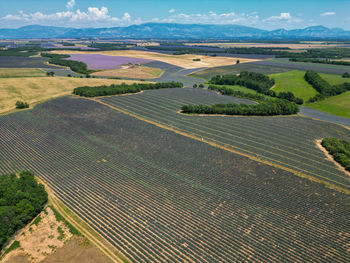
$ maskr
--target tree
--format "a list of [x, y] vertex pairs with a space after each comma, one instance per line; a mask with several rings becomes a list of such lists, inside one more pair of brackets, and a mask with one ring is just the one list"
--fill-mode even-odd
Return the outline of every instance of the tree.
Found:
[[15, 105], [16, 105], [16, 108], [21, 109], [25, 108], [29, 108], [29, 104], [25, 102], [21, 101], [17, 101]]
[[240, 62], [240, 60], [238, 60], [237, 59], [236, 64], [239, 64]]

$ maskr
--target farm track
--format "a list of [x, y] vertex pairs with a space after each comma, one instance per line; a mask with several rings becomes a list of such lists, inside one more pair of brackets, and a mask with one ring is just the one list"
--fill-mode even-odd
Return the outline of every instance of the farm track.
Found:
[[[346, 262], [350, 260], [350, 255], [346, 251], [350, 243], [349, 207], [350, 197], [284, 171], [250, 160], [246, 158], [173, 133], [127, 116], [93, 101], [66, 97], [39, 105], [33, 110], [0, 117], [0, 173], [7, 173], [24, 169], [31, 169], [52, 188], [56, 196], [110, 242], [133, 262], [168, 262], [191, 261], [196, 262], [243, 261], [247, 260], [271, 262], [291, 261], [300, 262]], [[207, 92], [206, 102], [211, 103], [222, 98]], [[167, 103], [167, 95], [162, 97], [163, 103]], [[271, 128], [285, 127], [283, 123]], [[288, 129], [293, 130], [293, 125], [287, 125]]]
[[[323, 123], [300, 117], [264, 117], [260, 118], [254, 117], [227, 117], [205, 116], [186, 116], [175, 112], [185, 104], [195, 104], [202, 103], [201, 99], [207, 99], [208, 93], [199, 98], [203, 91], [197, 90], [187, 91], [168, 91], [152, 93], [148, 92], [135, 96], [131, 96], [122, 100], [117, 97], [98, 99], [116, 108], [143, 118], [169, 127], [204, 139], [255, 157], [289, 169], [309, 176], [330, 186], [348, 192], [350, 188], [350, 178], [339, 170], [330, 162], [324, 160], [324, 156], [314, 144], [314, 140], [324, 137], [324, 127], [320, 127], [323, 131], [318, 134], [312, 131], [304, 124], [306, 121], [313, 122], [318, 126]], [[341, 136], [350, 136], [346, 130], [339, 127], [337, 132], [341, 132]], [[293, 127], [286, 122], [290, 122], [298, 125]], [[227, 102], [227, 98], [223, 99], [219, 97], [222, 102]], [[213, 104], [215, 101], [208, 101], [207, 104]], [[191, 100], [190, 93], [194, 93]]]

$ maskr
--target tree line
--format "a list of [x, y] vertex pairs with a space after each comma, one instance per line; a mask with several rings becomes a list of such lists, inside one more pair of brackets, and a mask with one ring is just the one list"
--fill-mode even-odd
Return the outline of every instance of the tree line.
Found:
[[32, 172], [23, 171], [18, 174], [0, 175], [0, 250], [5, 246], [10, 238], [20, 229], [26, 225], [36, 216], [41, 212], [48, 199], [48, 196], [43, 186], [43, 185], [37, 183]]
[[288, 115], [295, 114], [299, 112], [299, 107], [295, 103], [291, 103], [285, 100], [277, 99], [273, 100], [263, 101], [258, 104], [251, 104], [253, 105], [232, 103], [224, 104], [216, 104], [211, 106], [203, 105], [185, 105], [181, 108], [183, 113], [208, 114], [236, 115], [257, 116], [265, 116], [284, 115]]
[[313, 102], [324, 99], [328, 97], [338, 95], [345, 92], [350, 90], [350, 83], [345, 83], [337, 85], [332, 86], [317, 73], [313, 71], [310, 70], [305, 73], [304, 77], [307, 82], [317, 91], [320, 93], [318, 94], [313, 97], [309, 99], [309, 102]]
[[82, 74], [89, 74], [95, 72], [92, 70], [88, 70], [88, 65], [83, 62], [79, 61], [67, 60], [64, 58], [68, 58], [71, 56], [63, 54], [42, 53], [41, 53], [42, 58], [43, 57], [47, 57], [50, 59], [47, 61], [51, 64], [52, 64], [69, 67], [72, 71]]
[[209, 81], [210, 84], [223, 85], [236, 85], [243, 86], [249, 89], [255, 90], [259, 93], [272, 97], [275, 97], [297, 103], [297, 104], [302, 105], [303, 103], [303, 99], [297, 97], [291, 92], [281, 92], [278, 94], [271, 89], [275, 83], [274, 79], [269, 78], [267, 75], [260, 73], [243, 71], [238, 75], [219, 75], [212, 77]]
[[120, 94], [135, 93], [139, 92], [143, 90], [162, 89], [169, 88], [183, 88], [183, 83], [177, 82], [165, 82], [163, 83], [136, 83], [129, 85], [124, 83], [116, 85], [117, 84], [113, 84], [109, 86], [104, 85], [100, 86], [88, 86], [78, 87], [73, 90], [73, 94], [86, 97], [95, 97], [102, 96], [115, 95]]
[[325, 147], [328, 152], [333, 156], [334, 160], [338, 162], [340, 164], [348, 171], [350, 171], [350, 142], [336, 138], [326, 138], [322, 140], [322, 146]]
[[300, 62], [315, 63], [326, 64], [341, 65], [350, 66], [350, 62], [348, 61], [337, 61], [326, 59], [307, 58], [306, 58], [290, 58], [289, 61], [296, 62]]

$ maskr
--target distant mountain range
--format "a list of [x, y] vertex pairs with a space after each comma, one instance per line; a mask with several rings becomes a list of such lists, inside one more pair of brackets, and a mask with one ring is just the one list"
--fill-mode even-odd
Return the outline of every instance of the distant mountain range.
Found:
[[314, 26], [301, 29], [290, 30], [280, 29], [271, 31], [258, 29], [256, 28], [237, 25], [215, 25], [193, 24], [157, 23], [147, 23], [139, 25], [133, 25], [126, 27], [98, 28], [69, 28], [48, 26], [32, 25], [23, 27], [16, 29], [0, 29], [0, 39], [18, 39], [41, 38], [122, 38], [145, 39], [235, 39], [294, 40], [307, 40], [344, 39], [350, 39], [350, 32], [339, 28], [329, 28], [322, 26]]

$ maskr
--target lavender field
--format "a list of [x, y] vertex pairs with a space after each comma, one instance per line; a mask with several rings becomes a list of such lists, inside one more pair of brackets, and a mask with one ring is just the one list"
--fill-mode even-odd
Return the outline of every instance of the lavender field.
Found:
[[150, 62], [153, 60], [147, 59], [135, 58], [131, 57], [117, 56], [111, 56], [96, 54], [70, 54], [70, 58], [67, 58], [70, 60], [81, 61], [87, 64], [89, 69], [101, 70], [102, 69], [114, 69], [121, 68], [121, 65], [130, 63], [135, 64], [141, 64]]

